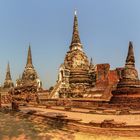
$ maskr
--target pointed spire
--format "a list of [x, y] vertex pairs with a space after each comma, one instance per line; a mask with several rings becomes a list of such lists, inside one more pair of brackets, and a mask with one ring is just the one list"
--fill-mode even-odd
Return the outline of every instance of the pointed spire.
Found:
[[76, 8], [74, 12], [75, 16], [77, 15], [77, 11]]
[[92, 57], [91, 56], [89, 68], [92, 70], [95, 68], [94, 66]]
[[9, 61], [7, 65], [6, 78], [5, 76], [5, 81], [8, 80], [12, 80], [10, 70], [10, 66]]
[[32, 60], [31, 47], [29, 43], [28, 54], [27, 59], [26, 68], [33, 68]]
[[75, 9], [74, 16], [74, 20], [73, 27], [73, 31], [71, 43], [70, 48], [72, 48], [72, 46], [77, 46], [77, 45], [81, 47], [82, 49], [82, 47], [79, 34], [78, 27], [78, 23], [77, 12]]
[[135, 60], [133, 48], [132, 42], [130, 40], [129, 44], [128, 53], [127, 55], [125, 67], [135, 67]]
[[7, 68], [6, 75], [3, 88], [9, 88], [14, 87], [14, 85], [12, 81], [10, 70], [10, 66], [8, 61]]
[[90, 65], [93, 65], [93, 61], [91, 56], [90, 63]]

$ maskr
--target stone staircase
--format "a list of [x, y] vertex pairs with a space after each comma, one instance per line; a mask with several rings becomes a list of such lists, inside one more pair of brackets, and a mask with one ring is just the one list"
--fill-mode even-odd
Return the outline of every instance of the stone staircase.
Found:
[[56, 94], [56, 92], [60, 89], [62, 82], [60, 80], [54, 87], [54, 88], [51, 92], [49, 96], [49, 98], [55, 98]]

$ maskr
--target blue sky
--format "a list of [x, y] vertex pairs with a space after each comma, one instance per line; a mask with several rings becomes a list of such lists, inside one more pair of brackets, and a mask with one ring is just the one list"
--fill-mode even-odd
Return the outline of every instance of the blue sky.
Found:
[[102, 63], [110, 63], [112, 69], [123, 66], [126, 58], [129, 40], [133, 41], [134, 48], [136, 61], [136, 66], [140, 73], [140, 7], [140, 0], [85, 0], [39, 0], [0, 0], [0, 82], [3, 83], [5, 76], [5, 72], [8, 60], [10, 62], [11, 70], [13, 80], [14, 82], [23, 71], [26, 63], [26, 59], [29, 42], [31, 43], [32, 49], [33, 62], [36, 69], [40, 78], [43, 82], [44, 87], [48, 88], [53, 85], [57, 79], [58, 69], [61, 63], [63, 63], [64, 59], [66, 53], [69, 49], [72, 33], [74, 11], [75, 7], [77, 10], [79, 26], [79, 29], [81, 41], [84, 47], [84, 50], [89, 58], [92, 57], [95, 64]]

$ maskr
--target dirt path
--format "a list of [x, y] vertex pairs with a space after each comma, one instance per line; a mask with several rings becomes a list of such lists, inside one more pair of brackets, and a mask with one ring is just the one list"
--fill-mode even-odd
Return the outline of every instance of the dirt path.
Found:
[[21, 107], [21, 109], [22, 111], [33, 110], [39, 111], [41, 114], [50, 113], [50, 112], [53, 113], [62, 113], [69, 117], [69, 118], [82, 119], [82, 122], [85, 123], [89, 123], [91, 121], [97, 122], [101, 122], [106, 119], [113, 119], [118, 122], [126, 122], [128, 126], [129, 125], [140, 125], [140, 115], [103, 115], [95, 114], [83, 113], [75, 112], [65, 111], [52, 109], [48, 109], [33, 107]]

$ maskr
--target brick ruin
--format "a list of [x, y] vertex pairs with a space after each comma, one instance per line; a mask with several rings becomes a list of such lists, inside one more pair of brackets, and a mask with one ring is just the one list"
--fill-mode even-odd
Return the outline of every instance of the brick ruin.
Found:
[[91, 61], [89, 62], [88, 58], [84, 52], [82, 43], [81, 42], [78, 29], [78, 19], [76, 14], [75, 13], [74, 18], [73, 31], [71, 43], [69, 49], [69, 50], [66, 54], [64, 61], [64, 63], [60, 66], [59, 70], [58, 79], [56, 84], [50, 94], [49, 98], [87, 98], [104, 99], [109, 100], [111, 97], [111, 92], [113, 88], [114, 90], [121, 76], [121, 70], [124, 68], [117, 68], [114, 70], [110, 70], [110, 66], [108, 63], [104, 64], [100, 64], [94, 65], [91, 58]]
[[[127, 57], [126, 62], [124, 67], [117, 68], [113, 70], [110, 69], [110, 64], [107, 63], [94, 65], [91, 58], [90, 62], [83, 49], [83, 46], [80, 39], [78, 28], [78, 19], [75, 13], [74, 19], [72, 39], [69, 48], [68, 52], [66, 54], [64, 61], [61, 65], [59, 69], [58, 78], [56, 83], [54, 87], [50, 91], [44, 92], [42, 89], [42, 84], [34, 67], [32, 61], [31, 48], [29, 44], [29, 46], [26, 66], [22, 75], [17, 81], [15, 86], [13, 89], [13, 83], [11, 77], [9, 64], [8, 63], [6, 76], [3, 88], [1, 88], [1, 93], [4, 89], [8, 89], [13, 96], [18, 95], [19, 99], [21, 98], [33, 100], [38, 100], [39, 98], [44, 101], [50, 102], [55, 105], [61, 104], [64, 105], [66, 100], [70, 99], [71, 104], [76, 107], [108, 107], [112, 108], [113, 107], [127, 107], [131, 106], [133, 108], [138, 108], [140, 101], [140, 83], [137, 70], [135, 68], [135, 61], [132, 42], [129, 42], [129, 48]], [[8, 100], [7, 97], [5, 97], [7, 101]], [[59, 102], [60, 98], [62, 100]], [[4, 97], [0, 97], [3, 99]]]
[[106, 106], [111, 107], [114, 105], [117, 106], [128, 106], [132, 104], [135, 106], [140, 102], [139, 94], [140, 88], [138, 76], [138, 74], [135, 68], [135, 62], [132, 43], [130, 41], [129, 45], [129, 49], [128, 54], [126, 61], [125, 67], [115, 68], [117, 69], [112, 70], [110, 69], [110, 65], [108, 63], [102, 64], [100, 64], [92, 65], [92, 59], [90, 63], [88, 59], [88, 58], [84, 52], [83, 47], [80, 40], [78, 28], [78, 24], [77, 15], [75, 15], [74, 20], [72, 40], [70, 45], [70, 49], [67, 53], [65, 57], [64, 62], [60, 67], [57, 82], [50, 94], [51, 95], [47, 98], [50, 99], [55, 99], [55, 102], [60, 99], [64, 100], [68, 98], [71, 99], [73, 105], [75, 104], [80, 107], [82, 106], [87, 107], [85, 106], [90, 107], [95, 105], [93, 104], [97, 104], [97, 106], [101, 106], [103, 107], [106, 103]]
[[11, 75], [10, 72], [10, 68], [9, 63], [8, 63], [6, 76], [4, 84], [4, 86], [0, 88], [1, 96], [1, 102], [4, 103], [11, 103], [11, 101], [16, 99], [16, 100], [20, 101], [20, 100], [24, 101], [28, 100], [29, 101], [36, 101], [37, 97], [37, 92], [41, 92], [43, 90], [42, 87], [42, 83], [38, 76], [38, 75], [33, 65], [32, 58], [31, 50], [31, 46], [29, 45], [28, 53], [27, 58], [27, 62], [24, 71], [21, 78], [20, 76], [19, 79], [17, 79], [15, 87], [12, 81]]
[[77, 16], [75, 13], [74, 18], [73, 31], [71, 43], [68, 51], [65, 57], [64, 62], [60, 67], [59, 71], [58, 78], [57, 82], [52, 91], [49, 98], [75, 98], [84, 97], [86, 94], [87, 90], [95, 84], [95, 77], [94, 66], [91, 61], [91, 63], [90, 63], [87, 56], [86, 55], [83, 50], [83, 46], [80, 39], [78, 28], [78, 21]]
[[9, 93], [14, 87], [14, 83], [13, 83], [10, 70], [10, 66], [9, 61], [7, 65], [5, 80], [4, 83], [0, 88], [1, 103], [4, 104], [11, 103], [11, 97]]
[[27, 58], [27, 61], [24, 71], [21, 78], [20, 76], [18, 80], [17, 78], [15, 90], [19, 89], [18, 90], [18, 92], [21, 88], [21, 91], [25, 89], [28, 91], [33, 92], [33, 93], [38, 91], [42, 90], [42, 83], [38, 76], [38, 75], [33, 65], [32, 59], [31, 48], [30, 43], [29, 46]]
[[128, 53], [126, 60], [125, 66], [123, 70], [122, 71], [122, 76], [119, 81], [116, 89], [112, 91], [113, 96], [112, 97], [110, 103], [117, 106], [133, 108], [139, 108], [140, 106], [140, 81], [138, 77], [138, 73], [136, 69], [135, 68], [135, 59], [134, 55], [132, 42], [129, 42], [129, 46]]
[[111, 97], [112, 96], [111, 91], [116, 88], [118, 82], [121, 76], [121, 72], [123, 68], [116, 68], [115, 70], [111, 70], [110, 67], [111, 66], [107, 63], [103, 64], [97, 64], [95, 69], [96, 77], [96, 81], [94, 87], [93, 87], [88, 91], [90, 92], [89, 95], [92, 95], [88, 97], [97, 98], [109, 100]]

